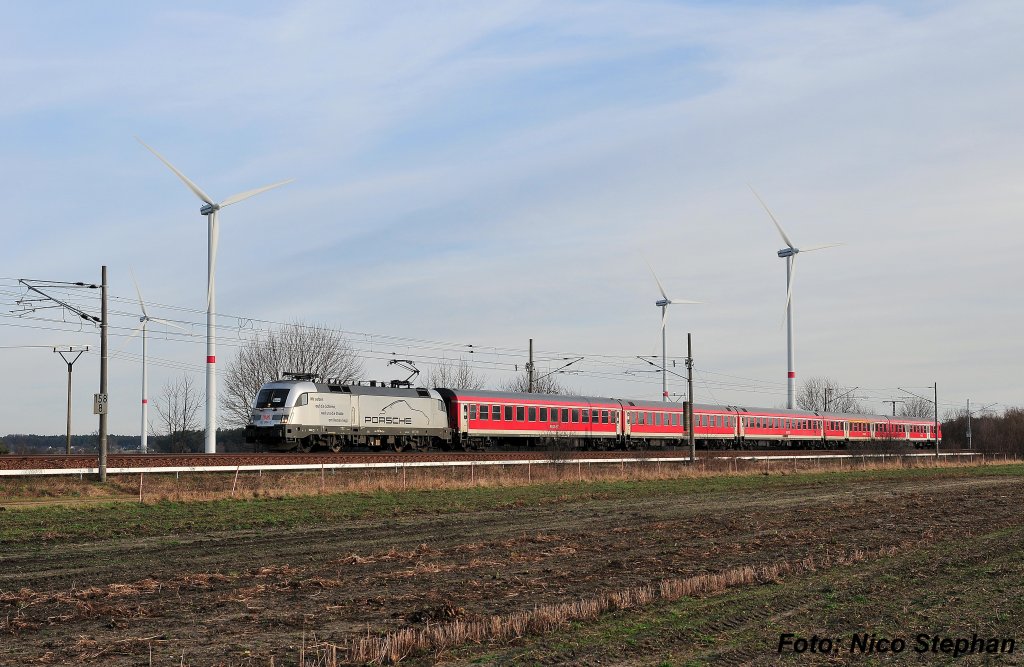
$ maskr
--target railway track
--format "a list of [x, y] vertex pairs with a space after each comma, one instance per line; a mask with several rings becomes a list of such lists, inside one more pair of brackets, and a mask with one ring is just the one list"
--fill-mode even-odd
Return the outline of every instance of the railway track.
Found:
[[[322, 453], [302, 454], [292, 453], [264, 454], [248, 453], [198, 454], [113, 454], [108, 456], [107, 465], [111, 468], [136, 468], [214, 466], [266, 465], [364, 463], [455, 462], [489, 462], [535, 460], [617, 459], [632, 458], [639, 460], [650, 458], [688, 458], [689, 452], [685, 448], [673, 450], [557, 452], [536, 451], [522, 452], [425, 452], [403, 453]], [[0, 455], [0, 470], [34, 470], [96, 467], [97, 454], [48, 455]], [[876, 455], [884, 452], [866, 452], [844, 450], [698, 450], [697, 459], [708, 458], [766, 456], [814, 456], [852, 454]], [[944, 450], [943, 454], [956, 454], [960, 452]]]

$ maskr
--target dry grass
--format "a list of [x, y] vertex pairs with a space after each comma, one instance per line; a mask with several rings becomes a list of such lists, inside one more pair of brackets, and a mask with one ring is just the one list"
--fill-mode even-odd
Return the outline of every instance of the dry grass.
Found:
[[689, 479], [724, 476], [781, 475], [809, 472], [893, 470], [897, 469], [967, 467], [1004, 463], [1004, 460], [956, 461], [901, 457], [882, 460], [856, 456], [850, 459], [749, 461], [730, 459], [700, 459], [692, 466], [684, 462], [587, 463], [582, 465], [570, 462], [524, 465], [502, 465], [357, 469], [269, 472], [158, 474], [122, 474], [110, 476], [106, 485], [71, 477], [7, 478], [0, 480], [0, 496], [11, 501], [18, 499], [90, 499], [111, 498], [146, 502], [297, 497], [322, 494], [392, 492], [412, 490], [463, 489], [489, 487], [519, 487], [535, 484]]
[[[760, 566], [743, 566], [716, 573], [699, 575], [683, 579], [673, 578], [563, 603], [538, 606], [532, 610], [478, 618], [458, 618], [420, 628], [407, 628], [379, 635], [368, 634], [340, 645], [314, 642], [308, 650], [304, 648], [299, 665], [333, 667], [339, 664], [394, 664], [415, 653], [431, 652], [437, 654], [467, 643], [504, 642], [528, 635], [538, 635], [565, 628], [573, 622], [594, 620], [606, 613], [643, 607], [662, 601], [669, 602], [683, 598], [719, 593], [729, 588], [757, 583], [777, 582], [786, 575], [795, 575], [839, 565], [847, 565], [871, 559], [895, 555], [899, 548], [885, 547], [873, 552], [855, 550], [816, 558], [809, 556], [798, 561], [786, 561]], [[461, 610], [452, 610], [451, 616], [461, 616]]]

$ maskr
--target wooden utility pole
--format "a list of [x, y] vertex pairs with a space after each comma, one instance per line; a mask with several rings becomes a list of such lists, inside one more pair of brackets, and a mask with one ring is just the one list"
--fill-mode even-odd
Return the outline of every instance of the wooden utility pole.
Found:
[[687, 366], [688, 396], [687, 407], [685, 416], [687, 421], [688, 437], [691, 463], [695, 463], [695, 438], [693, 422], [693, 364], [691, 334], [687, 333]]

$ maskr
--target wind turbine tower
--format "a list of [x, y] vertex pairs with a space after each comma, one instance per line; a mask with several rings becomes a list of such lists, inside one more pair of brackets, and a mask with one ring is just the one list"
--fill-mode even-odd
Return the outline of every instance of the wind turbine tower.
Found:
[[787, 348], [787, 407], [795, 410], [796, 379], [794, 355], [793, 326], [792, 297], [796, 255], [801, 252], [807, 252], [842, 245], [837, 243], [801, 248], [796, 247], [790, 240], [771, 211], [753, 188], [751, 186], [751, 191], [765, 209], [781, 236], [787, 247], [777, 251], [778, 256], [786, 260], [787, 287], [786, 308]]
[[141, 324], [129, 335], [129, 340], [141, 331], [142, 335], [142, 372], [141, 405], [141, 428], [140, 453], [148, 453], [148, 395], [147, 386], [148, 382], [147, 373], [147, 326], [151, 321], [184, 330], [185, 328], [173, 322], [166, 320], [149, 316], [137, 282], [132, 272], [132, 280], [137, 292], [141, 313], [139, 320]]
[[199, 212], [208, 218], [208, 267], [207, 312], [206, 383], [205, 454], [216, 453], [216, 415], [217, 393], [216, 370], [215, 280], [216, 258], [219, 233], [217, 214], [219, 210], [229, 205], [234, 204], [269, 190], [293, 182], [293, 178], [237, 194], [217, 203], [159, 153], [136, 137], [138, 141], [162, 162], [204, 203]]
[[659, 279], [651, 266], [648, 262], [647, 265], [653, 276], [659, 288], [662, 298], [656, 301], [656, 305], [660, 307], [662, 312], [661, 321], [662, 355], [662, 395], [663, 401], [668, 401], [669, 394], [667, 388], [667, 357], [666, 334], [667, 306], [674, 304], [698, 304], [702, 302], [676, 299], [670, 299], [667, 295]]

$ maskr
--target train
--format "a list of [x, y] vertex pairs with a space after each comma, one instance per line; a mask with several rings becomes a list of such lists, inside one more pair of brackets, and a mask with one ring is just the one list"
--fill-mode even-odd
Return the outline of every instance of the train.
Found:
[[[252, 406], [251, 421], [245, 428], [246, 442], [266, 451], [363, 450], [390, 451], [529, 449], [550, 450], [629, 450], [676, 447], [688, 442], [686, 404], [617, 398], [465, 389], [412, 387], [408, 382], [346, 384], [308, 374], [289, 374], [261, 386]], [[694, 404], [692, 410], [694, 440], [701, 448], [722, 449], [792, 448], [797, 449], [838, 449], [860, 444], [934, 446], [942, 431], [932, 421], [920, 418], [722, 405]]]

